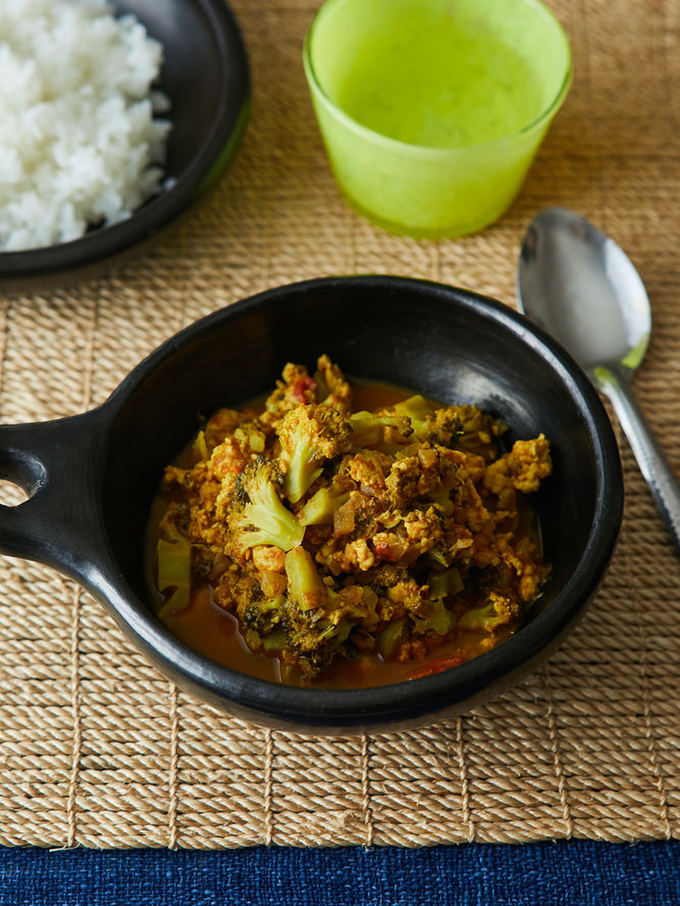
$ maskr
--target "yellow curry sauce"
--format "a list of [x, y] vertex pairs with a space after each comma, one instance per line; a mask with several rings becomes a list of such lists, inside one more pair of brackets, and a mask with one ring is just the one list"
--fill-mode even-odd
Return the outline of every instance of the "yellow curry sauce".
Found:
[[[536, 521], [525, 497], [550, 473], [549, 447], [544, 437], [516, 442], [511, 451], [501, 454], [498, 442], [505, 427], [473, 406], [443, 407], [389, 386], [364, 383], [348, 385], [339, 369], [323, 356], [313, 377], [300, 366], [287, 366], [275, 392], [262, 405], [216, 413], [166, 474], [163, 489], [152, 511], [148, 540], [148, 566], [161, 620], [178, 639], [211, 659], [249, 675], [288, 683], [340, 688], [382, 685], [427, 675], [465, 661], [493, 647], [514, 632], [550, 571], [542, 559]], [[274, 539], [272, 524], [262, 505], [283, 506], [283, 533]]]

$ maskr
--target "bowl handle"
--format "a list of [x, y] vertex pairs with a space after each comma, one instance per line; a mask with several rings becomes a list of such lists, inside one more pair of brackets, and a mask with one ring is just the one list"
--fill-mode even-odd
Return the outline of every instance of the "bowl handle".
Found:
[[86, 578], [91, 559], [86, 555], [101, 535], [96, 493], [98, 464], [102, 438], [100, 410], [96, 409], [82, 415], [40, 423], [0, 426], [0, 479], [6, 479], [19, 486], [29, 495], [27, 500], [15, 506], [0, 504], [0, 553], [32, 559], [53, 565], [78, 578]]

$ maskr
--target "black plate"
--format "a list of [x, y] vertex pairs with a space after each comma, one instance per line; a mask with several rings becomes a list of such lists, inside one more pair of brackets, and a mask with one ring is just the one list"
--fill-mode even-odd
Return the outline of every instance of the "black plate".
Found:
[[[621, 522], [623, 491], [618, 451], [607, 415], [589, 380], [568, 354], [537, 327], [504, 306], [468, 292], [426, 282], [392, 277], [327, 278], [275, 289], [226, 308], [194, 324], [168, 341], [135, 369], [104, 405], [84, 415], [50, 423], [0, 428], [0, 474], [24, 485], [34, 496], [18, 508], [0, 508], [0, 550], [50, 563], [81, 581], [106, 602], [124, 629], [173, 679], [237, 715], [265, 723], [318, 732], [403, 725], [467, 707], [509, 683], [561, 641], [595, 591], [612, 553]], [[391, 686], [341, 691], [280, 686], [230, 671], [188, 649], [171, 636], [150, 611], [144, 575], [144, 536], [151, 505], [164, 468], [197, 430], [198, 416], [224, 405], [236, 406], [270, 388], [287, 360], [312, 364], [325, 351], [350, 374], [413, 388], [444, 402], [473, 402], [503, 419], [516, 439], [544, 432], [551, 441], [555, 471], [537, 497], [551, 574], [543, 599], [546, 608], [511, 638], [490, 652], [441, 674]]]
[[249, 71], [246, 53], [236, 20], [224, 0], [119, 0], [113, 4], [118, 14], [134, 13], [150, 34], [164, 45], [164, 60], [159, 87], [169, 96], [172, 106], [169, 116], [173, 124], [168, 141], [167, 177], [175, 180], [173, 187], [150, 200], [125, 221], [108, 227], [91, 229], [83, 238], [49, 247], [18, 252], [0, 252], [0, 292], [27, 292], [62, 284], [110, 270], [132, 251], [138, 253], [167, 226], [189, 210], [213, 185], [232, 157], [245, 131], [249, 104]]

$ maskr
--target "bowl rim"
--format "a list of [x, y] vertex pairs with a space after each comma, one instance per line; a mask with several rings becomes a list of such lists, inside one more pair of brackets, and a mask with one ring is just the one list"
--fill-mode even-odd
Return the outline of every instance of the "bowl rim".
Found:
[[[578, 567], [547, 609], [535, 617], [501, 645], [461, 665], [433, 675], [399, 683], [353, 689], [336, 689], [290, 686], [252, 677], [220, 665], [177, 640], [160, 622], [151, 609], [151, 601], [142, 601], [127, 583], [117, 585], [111, 602], [111, 589], [99, 591], [113, 604], [118, 616], [146, 650], [154, 654], [160, 663], [214, 700], [232, 704], [264, 719], [298, 722], [311, 731], [315, 725], [350, 726], [383, 723], [440, 710], [483, 691], [502, 677], [511, 677], [548, 648], [578, 618], [598, 586], [613, 551], [620, 529], [623, 505], [623, 480], [618, 448], [609, 418], [593, 385], [569, 353], [540, 328], [508, 306], [474, 292], [422, 279], [380, 275], [317, 278], [269, 289], [209, 314], [172, 336], [131, 371], [103, 406], [109, 410], [109, 425], [140, 384], [179, 349], [222, 324], [241, 319], [262, 306], [279, 305], [283, 299], [305, 296], [335, 287], [351, 292], [353, 287], [429, 295], [443, 304], [463, 309], [512, 335], [517, 341], [539, 355], [557, 375], [581, 413], [593, 443], [597, 485], [594, 519]], [[423, 709], [423, 700], [431, 704]]]
[[[212, 184], [233, 155], [244, 134], [249, 112], [251, 81], [246, 47], [235, 15], [225, 0], [198, 0], [197, 7], [205, 16], [218, 49], [220, 61], [218, 111], [198, 152], [169, 189], [163, 189], [122, 221], [87, 232], [79, 238], [58, 244], [16, 251], [0, 251], [0, 281], [57, 274], [79, 267], [94, 265], [103, 260], [117, 255], [158, 233], [193, 205]], [[231, 116], [226, 116], [235, 86], [239, 94], [237, 109]], [[231, 79], [224, 78], [227, 69], [237, 75]], [[114, 1], [114, 15], [118, 15], [117, 5]]]
[[557, 17], [541, 0], [522, 0], [527, 6], [532, 7], [553, 25], [563, 42], [565, 53], [565, 72], [558, 91], [553, 98], [532, 121], [521, 128], [502, 136], [482, 142], [454, 147], [438, 147], [406, 142], [388, 136], [360, 123], [333, 100], [321, 84], [312, 61], [312, 44], [314, 33], [325, 16], [335, 7], [349, 0], [326, 0], [315, 15], [304, 39], [302, 56], [304, 72], [313, 95], [333, 116], [361, 137], [383, 146], [388, 150], [399, 150], [403, 153], [413, 153], [432, 158], [449, 158], [468, 153], [482, 153], [485, 149], [496, 148], [501, 149], [525, 135], [548, 125], [566, 98], [573, 76], [573, 60], [570, 43], [566, 31]]

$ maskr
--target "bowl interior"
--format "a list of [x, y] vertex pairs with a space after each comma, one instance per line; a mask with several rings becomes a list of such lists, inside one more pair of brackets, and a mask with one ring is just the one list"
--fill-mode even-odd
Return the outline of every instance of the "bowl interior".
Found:
[[547, 607], [580, 569], [585, 550], [591, 544], [601, 500], [602, 454], [590, 405], [600, 406], [583, 374], [574, 366], [575, 376], [549, 353], [524, 319], [466, 293], [431, 284], [383, 277], [319, 281], [276, 291], [219, 312], [191, 328], [141, 365], [113, 398], [118, 411], [110, 432], [104, 484], [104, 518], [109, 540], [125, 578], [141, 601], [149, 602], [144, 565], [144, 539], [151, 502], [158, 489], [163, 469], [197, 430], [199, 414], [209, 414], [221, 405], [236, 406], [271, 388], [287, 360], [313, 365], [317, 356], [326, 351], [350, 375], [395, 383], [448, 403], [475, 403], [504, 420], [510, 426], [510, 439], [527, 438], [543, 432], [551, 442], [555, 471], [535, 499], [541, 517], [546, 555], [554, 567], [543, 598]]

